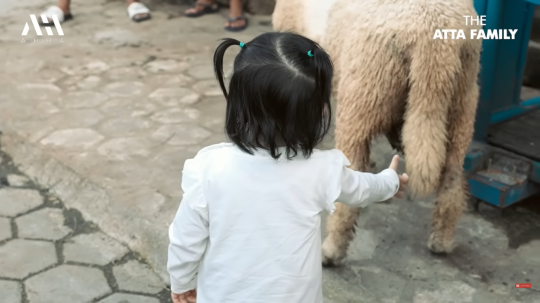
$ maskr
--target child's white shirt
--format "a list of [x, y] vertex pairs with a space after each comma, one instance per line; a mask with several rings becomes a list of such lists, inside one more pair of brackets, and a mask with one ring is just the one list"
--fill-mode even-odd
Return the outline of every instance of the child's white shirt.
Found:
[[351, 164], [340, 150], [321, 151], [316, 149], [309, 159], [299, 156], [290, 161], [285, 159], [274, 160], [267, 151], [256, 151], [254, 155], [247, 154], [231, 143], [223, 143], [203, 148], [195, 158], [185, 161], [182, 180], [183, 199], [169, 231], [168, 270], [170, 274], [172, 292], [181, 293], [197, 288], [197, 303], [243, 302], [248, 303], [322, 303], [321, 220], [320, 213], [324, 210], [332, 212], [336, 201], [355, 207], [364, 207], [372, 203], [386, 200], [394, 196], [399, 188], [399, 178], [395, 171], [388, 169], [376, 174], [357, 172], [346, 167]]

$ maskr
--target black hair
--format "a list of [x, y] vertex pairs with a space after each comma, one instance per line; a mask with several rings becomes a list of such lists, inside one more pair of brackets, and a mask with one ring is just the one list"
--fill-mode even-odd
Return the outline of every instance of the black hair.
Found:
[[[246, 153], [253, 154], [253, 149], [261, 148], [269, 151], [274, 160], [281, 156], [277, 149], [279, 142], [285, 144], [287, 158], [290, 159], [298, 154], [299, 150], [308, 158], [327, 133], [331, 122], [331, 97], [333, 74], [333, 67], [330, 57], [316, 42], [297, 34], [285, 32], [273, 32], [262, 34], [245, 44], [235, 39], [226, 38], [217, 48], [214, 55], [214, 71], [227, 101], [225, 131], [230, 140]], [[223, 59], [225, 51], [231, 46], [240, 46], [241, 50], [234, 60], [233, 73], [230, 80], [228, 93], [225, 87], [223, 72]]]

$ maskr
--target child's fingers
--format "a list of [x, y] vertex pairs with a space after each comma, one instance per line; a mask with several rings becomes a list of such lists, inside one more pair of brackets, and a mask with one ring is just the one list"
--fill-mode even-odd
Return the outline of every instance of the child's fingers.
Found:
[[400, 177], [400, 181], [403, 183], [407, 183], [409, 179], [409, 176], [405, 173], [399, 176]]
[[173, 303], [181, 303], [180, 298], [180, 294], [171, 293], [171, 296]]
[[195, 303], [196, 301], [196, 291], [194, 290], [191, 291], [186, 294], [187, 301], [191, 303]]
[[397, 155], [395, 155], [392, 160], [391, 164], [390, 164], [389, 168], [395, 170], [393, 171], [397, 171], [398, 166], [399, 162], [399, 156]]

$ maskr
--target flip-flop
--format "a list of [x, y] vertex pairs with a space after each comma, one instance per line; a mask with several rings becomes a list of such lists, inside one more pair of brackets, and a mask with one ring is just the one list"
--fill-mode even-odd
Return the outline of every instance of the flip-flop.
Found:
[[195, 2], [195, 4], [191, 7], [193, 8], [197, 8], [195, 7], [200, 6], [204, 8], [202, 10], [198, 10], [194, 13], [185, 13], [184, 15], [187, 17], [193, 18], [202, 16], [206, 14], [211, 14], [216, 13], [219, 11], [219, 7], [216, 3], [212, 5], [200, 2]]
[[229, 17], [227, 21], [231, 24], [235, 22], [240, 20], [244, 20], [244, 25], [242, 26], [237, 27], [229, 26], [225, 26], [224, 29], [231, 32], [236, 32], [243, 31], [248, 25], [248, 20], [247, 18], [243, 16], [238, 16], [240, 17], [233, 18]]
[[[64, 13], [58, 6], [49, 6], [45, 11], [41, 13], [38, 19], [38, 24], [41, 26], [52, 26], [54, 25], [53, 21], [52, 16], [56, 15], [58, 19], [59, 23], [63, 23], [66, 21], [73, 19], [73, 17], [71, 13], [65, 14]], [[45, 15], [48, 20], [48, 23], [44, 23], [44, 22], [41, 17], [41, 15]]]
[[[131, 20], [135, 22], [139, 22], [147, 20], [151, 18], [150, 11], [145, 5], [139, 2], [134, 2], [129, 5], [127, 9], [128, 15]], [[141, 14], [146, 14], [146, 16], [142, 17], [138, 17], [136, 16]]]

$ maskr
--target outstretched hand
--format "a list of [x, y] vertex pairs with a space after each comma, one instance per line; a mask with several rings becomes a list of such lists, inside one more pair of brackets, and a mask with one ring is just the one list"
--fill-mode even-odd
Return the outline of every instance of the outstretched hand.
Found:
[[[408, 175], [405, 173], [401, 175], [398, 174], [399, 180], [399, 187], [398, 191], [394, 197], [398, 198], [400, 199], [404, 197], [404, 195], [406, 188], [406, 183], [407, 185], [409, 179]], [[390, 164], [389, 168], [393, 170], [397, 173], [397, 170], [399, 162], [399, 156], [395, 155], [392, 160]]]
[[173, 303], [195, 303], [197, 294], [195, 289], [183, 293], [181, 294], [171, 293]]

